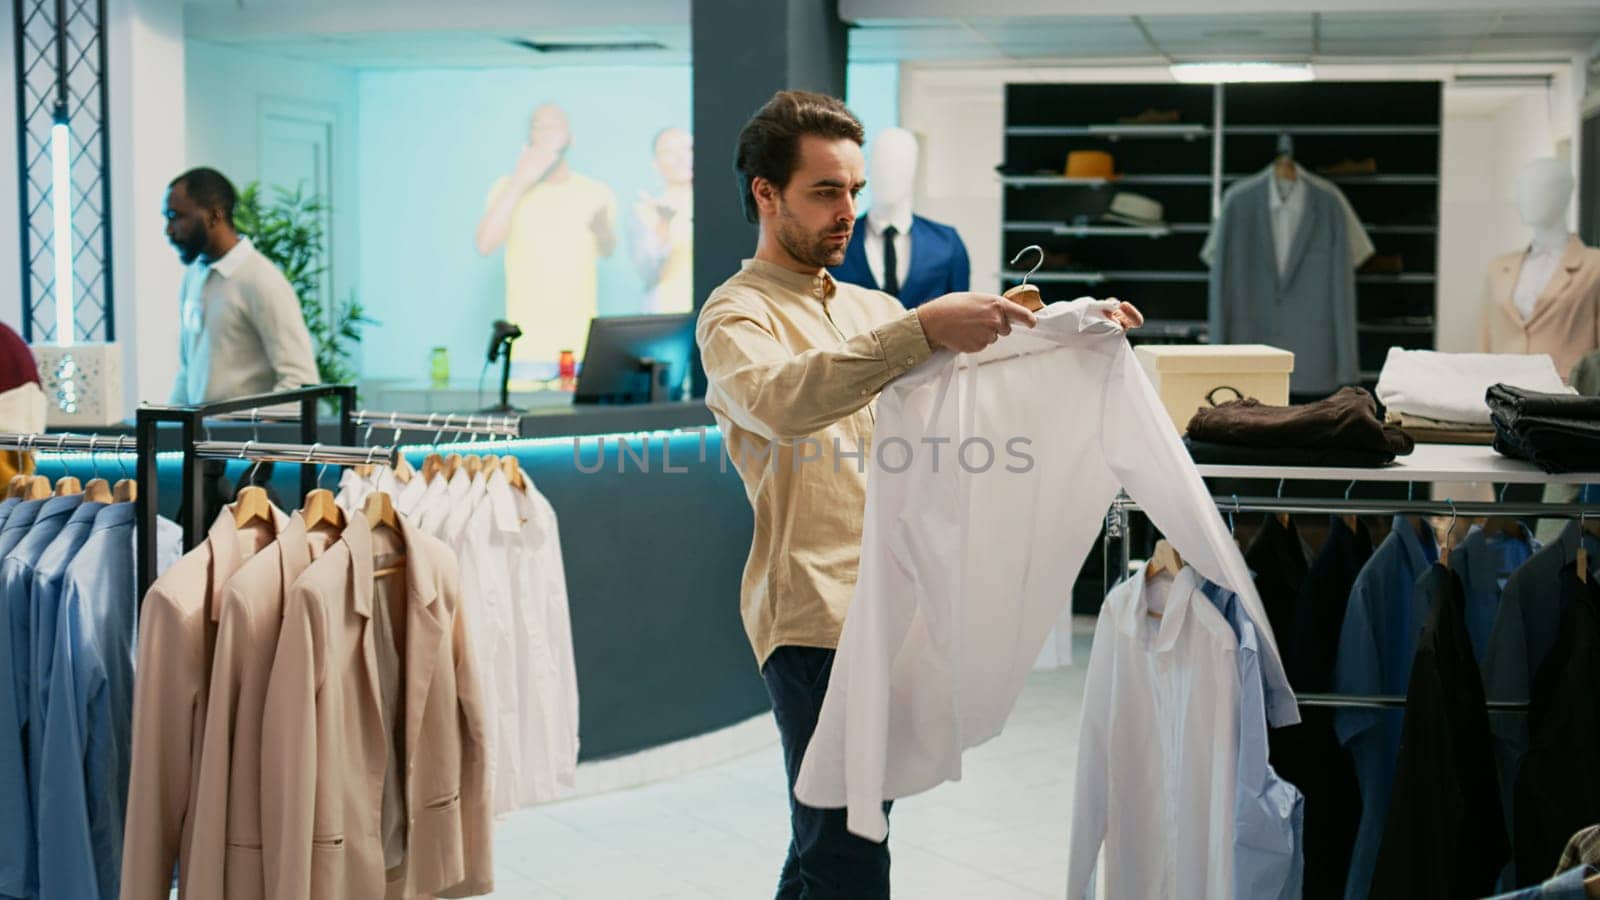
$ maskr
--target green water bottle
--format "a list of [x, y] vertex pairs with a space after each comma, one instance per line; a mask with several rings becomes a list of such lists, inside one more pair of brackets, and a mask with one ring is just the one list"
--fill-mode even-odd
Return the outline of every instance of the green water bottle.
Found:
[[448, 387], [450, 373], [447, 346], [435, 346], [431, 352], [431, 385], [433, 389], [441, 390]]

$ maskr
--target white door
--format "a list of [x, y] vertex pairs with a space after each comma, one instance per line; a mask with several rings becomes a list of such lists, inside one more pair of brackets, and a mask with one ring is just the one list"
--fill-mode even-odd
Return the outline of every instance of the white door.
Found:
[[268, 100], [261, 104], [258, 134], [260, 138], [259, 157], [263, 200], [271, 200], [277, 187], [319, 197], [324, 207], [322, 226], [323, 241], [322, 258], [324, 267], [318, 297], [325, 311], [331, 308], [333, 244], [332, 177], [333, 144], [335, 110], [310, 104]]

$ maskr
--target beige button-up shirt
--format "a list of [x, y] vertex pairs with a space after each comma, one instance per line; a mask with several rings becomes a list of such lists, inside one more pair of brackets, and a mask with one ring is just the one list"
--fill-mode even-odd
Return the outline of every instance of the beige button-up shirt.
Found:
[[708, 380], [706, 401], [720, 427], [729, 457], [741, 476], [754, 511], [754, 536], [741, 587], [741, 614], [759, 665], [780, 645], [835, 648], [856, 580], [862, 535], [866, 479], [873, 427], [872, 401], [888, 382], [927, 359], [932, 353], [917, 316], [887, 294], [836, 282], [830, 275], [798, 273], [764, 261], [746, 259], [741, 270], [714, 291], [699, 313], [697, 338]]

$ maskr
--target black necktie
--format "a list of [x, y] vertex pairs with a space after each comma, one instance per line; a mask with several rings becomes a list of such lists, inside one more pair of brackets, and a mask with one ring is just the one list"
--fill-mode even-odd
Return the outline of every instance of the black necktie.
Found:
[[900, 289], [897, 271], [897, 255], [895, 241], [898, 231], [894, 226], [888, 226], [883, 230], [884, 250], [884, 264], [883, 291], [897, 297]]

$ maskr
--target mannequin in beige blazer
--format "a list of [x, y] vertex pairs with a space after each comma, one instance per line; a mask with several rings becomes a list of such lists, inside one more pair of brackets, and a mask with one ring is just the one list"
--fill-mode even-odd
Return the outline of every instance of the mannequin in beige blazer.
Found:
[[274, 508], [271, 521], [256, 520], [238, 529], [231, 504], [214, 520], [206, 540], [175, 563], [148, 591], [140, 609], [133, 717], [130, 779], [121, 874], [121, 900], [165, 900], [169, 897], [175, 859], [180, 861], [180, 897], [192, 900], [187, 880], [195, 827], [194, 807], [215, 632], [215, 615], [224, 585], [242, 563], [270, 543], [288, 520]]
[[1575, 236], [1571, 237], [1552, 277], [1538, 297], [1531, 316], [1525, 320], [1512, 299], [1525, 254], [1522, 250], [1497, 257], [1491, 264], [1487, 280], [1485, 306], [1480, 332], [1480, 351], [1492, 353], [1549, 354], [1562, 377], [1567, 379], [1577, 362], [1600, 346], [1600, 250], [1587, 247]]
[[[276, 900], [345, 900], [478, 895], [492, 891], [491, 820], [484, 719], [478, 676], [466, 644], [455, 561], [446, 545], [400, 519], [400, 529], [370, 530], [364, 515], [351, 515], [340, 540], [304, 571], [285, 597], [283, 625], [267, 689], [262, 730], [262, 846], [267, 896]], [[401, 778], [403, 860], [387, 866], [383, 810], [386, 773]], [[381, 568], [395, 551], [404, 551], [404, 572], [374, 581], [375, 551]], [[378, 647], [385, 626], [392, 629], [395, 646]], [[398, 670], [380, 671], [399, 648]], [[385, 708], [395, 709], [394, 721], [385, 723]], [[389, 697], [382, 692], [389, 682], [397, 684]]]
[[308, 533], [301, 513], [291, 514], [277, 541], [243, 564], [224, 587], [216, 621], [217, 632], [194, 812], [195, 826], [187, 869], [189, 895], [195, 898], [227, 898], [231, 900], [260, 900], [265, 890], [261, 843], [261, 740], [267, 685], [277, 648], [286, 592], [302, 572], [340, 536], [325, 530]]

